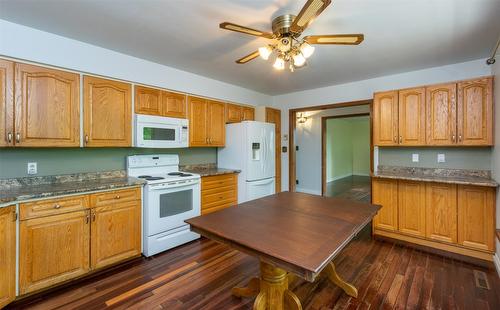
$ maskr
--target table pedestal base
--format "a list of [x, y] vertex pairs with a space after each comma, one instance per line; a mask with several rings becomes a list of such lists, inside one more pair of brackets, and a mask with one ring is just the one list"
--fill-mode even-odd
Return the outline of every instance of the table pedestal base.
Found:
[[[287, 272], [283, 269], [261, 262], [260, 264], [261, 278], [252, 278], [249, 282], [246, 287], [235, 287], [232, 291], [233, 295], [239, 297], [252, 297], [257, 296], [254, 303], [253, 310], [280, 310], [284, 309], [297, 310], [301, 310], [302, 308], [300, 301], [296, 295], [288, 289], [288, 285], [291, 279], [295, 277], [293, 274]], [[344, 281], [336, 272], [334, 264], [330, 263], [324, 271], [328, 278], [335, 284], [344, 290], [345, 294], [357, 298], [357, 289], [352, 285]]]

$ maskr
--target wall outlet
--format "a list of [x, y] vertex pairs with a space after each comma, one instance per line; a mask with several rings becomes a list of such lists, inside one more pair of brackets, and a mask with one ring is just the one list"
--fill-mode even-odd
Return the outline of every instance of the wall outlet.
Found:
[[438, 154], [437, 157], [437, 162], [440, 163], [444, 163], [446, 161], [445, 158], [445, 154]]
[[31, 162], [27, 164], [27, 172], [30, 176], [31, 175], [37, 174], [37, 162]]
[[419, 154], [412, 154], [412, 162], [419, 162]]

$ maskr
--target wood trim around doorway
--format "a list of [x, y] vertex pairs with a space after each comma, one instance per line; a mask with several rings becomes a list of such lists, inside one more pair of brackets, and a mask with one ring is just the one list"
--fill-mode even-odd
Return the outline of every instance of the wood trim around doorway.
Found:
[[[371, 115], [373, 99], [367, 99], [363, 100], [356, 101], [339, 103], [335, 104], [330, 104], [315, 106], [301, 108], [289, 109], [289, 135], [288, 139], [289, 143], [289, 161], [288, 165], [289, 179], [289, 191], [296, 191], [296, 159], [294, 138], [296, 126], [296, 117], [298, 112], [303, 112], [314, 111], [338, 108], [350, 107], [364, 105], [370, 105], [370, 115]], [[373, 147], [372, 138], [370, 134], [371, 148], [371, 163], [373, 160]], [[372, 121], [370, 121], [370, 131], [372, 127]], [[371, 164], [371, 171], [373, 171], [372, 163]]]
[[[330, 116], [326, 116], [321, 118], [321, 148], [322, 152], [321, 157], [321, 181], [322, 187], [321, 194], [324, 196], [326, 192], [326, 187], [327, 183], [326, 176], [326, 123], [328, 119], [345, 118], [349, 118], [361, 116], [370, 116], [370, 136], [371, 138], [371, 111], [368, 113], [362, 113], [343, 115]], [[370, 169], [372, 164], [373, 158], [373, 146], [370, 138]]]

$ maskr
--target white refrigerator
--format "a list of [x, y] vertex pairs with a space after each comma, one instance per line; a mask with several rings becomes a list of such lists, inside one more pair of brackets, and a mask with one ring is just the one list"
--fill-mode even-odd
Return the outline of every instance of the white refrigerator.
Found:
[[275, 124], [255, 121], [243, 121], [242, 123], [226, 124], [226, 140], [225, 147], [218, 150], [218, 166], [222, 168], [237, 169], [241, 170], [238, 176], [238, 203], [244, 202], [273, 194], [275, 193]]

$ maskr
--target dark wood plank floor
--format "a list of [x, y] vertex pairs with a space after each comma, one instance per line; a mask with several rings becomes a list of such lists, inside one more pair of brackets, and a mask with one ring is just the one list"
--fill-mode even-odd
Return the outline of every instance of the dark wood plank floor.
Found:
[[[500, 283], [493, 266], [481, 267], [460, 261], [431, 254], [385, 241], [371, 239], [369, 230], [364, 230], [335, 260], [339, 274], [356, 286], [359, 291], [359, 298], [355, 299], [346, 295], [336, 286], [323, 279], [311, 284], [299, 279], [290, 285], [302, 302], [305, 309], [500, 309]], [[147, 259], [141, 259], [111, 272], [46, 295], [19, 302], [9, 308], [16, 309], [101, 309], [107, 307], [117, 309], [252, 309], [253, 299], [241, 299], [231, 296], [231, 287], [243, 284], [251, 277], [258, 275], [258, 263], [256, 259], [206, 239], [202, 239]], [[481, 288], [476, 285], [474, 274], [485, 272], [490, 289]]]
[[365, 202], [371, 202], [371, 180], [369, 176], [362, 176], [354, 175], [333, 181], [327, 183], [325, 196], [330, 197], [334, 197], [346, 199], [351, 200], [357, 200]]

